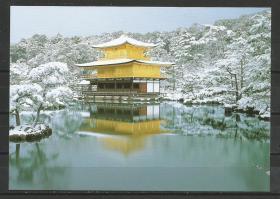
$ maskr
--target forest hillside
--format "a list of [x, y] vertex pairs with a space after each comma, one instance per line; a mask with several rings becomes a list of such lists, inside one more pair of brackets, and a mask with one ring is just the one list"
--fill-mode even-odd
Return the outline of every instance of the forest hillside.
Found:
[[[151, 42], [159, 44], [149, 54], [153, 60], [170, 61], [176, 64], [172, 67], [167, 67], [162, 72], [168, 79], [162, 82], [161, 88], [164, 98], [171, 100], [180, 100], [186, 103], [219, 103], [228, 106], [235, 106], [243, 110], [250, 109], [258, 112], [263, 116], [269, 116], [270, 112], [270, 83], [271, 55], [271, 12], [267, 10], [255, 14], [243, 16], [236, 19], [225, 19], [217, 21], [212, 25], [202, 24], [194, 24], [190, 27], [182, 27], [173, 31], [165, 32], [150, 32], [145, 34], [133, 33], [127, 33], [130, 37], [147, 42]], [[23, 39], [19, 42], [11, 45], [10, 52], [11, 70], [24, 76], [24, 69], [29, 70], [50, 62], [62, 62], [67, 64], [70, 72], [66, 74], [67, 76], [69, 87], [71, 87], [79, 82], [79, 69], [73, 64], [80, 63], [91, 62], [97, 60], [103, 54], [90, 46], [114, 39], [124, 33], [120, 31], [121, 32], [105, 33], [101, 35], [90, 35], [86, 37], [74, 36], [76, 37], [65, 37], [59, 34], [53, 37], [49, 37], [37, 34], [29, 38]], [[17, 78], [11, 78], [11, 85], [18, 85]]]

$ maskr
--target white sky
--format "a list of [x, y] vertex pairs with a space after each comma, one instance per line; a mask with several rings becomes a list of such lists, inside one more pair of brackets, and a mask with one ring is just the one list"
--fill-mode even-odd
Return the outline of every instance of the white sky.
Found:
[[48, 36], [53, 36], [59, 33], [65, 36], [86, 36], [100, 34], [106, 32], [122, 31], [143, 33], [155, 31], [169, 31], [174, 30], [179, 27], [188, 27], [194, 23], [207, 24], [213, 24], [213, 22], [219, 19], [237, 18], [241, 15], [255, 13], [268, 8], [202, 8], [158, 7], [91, 7], [41, 6], [13, 6], [11, 9], [11, 41], [12, 43], [20, 41], [20, 39], [30, 37], [35, 34], [44, 34]]

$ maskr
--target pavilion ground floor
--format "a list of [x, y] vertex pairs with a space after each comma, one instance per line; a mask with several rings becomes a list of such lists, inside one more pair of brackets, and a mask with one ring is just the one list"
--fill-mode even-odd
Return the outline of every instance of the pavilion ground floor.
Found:
[[109, 79], [99, 78], [101, 79], [96, 78], [88, 81], [91, 83], [87, 85], [83, 85], [81, 89], [83, 98], [86, 99], [95, 101], [98, 100], [125, 100], [146, 99], [155, 99], [159, 97], [160, 91], [160, 83], [161, 79], [149, 78], [123, 78]]

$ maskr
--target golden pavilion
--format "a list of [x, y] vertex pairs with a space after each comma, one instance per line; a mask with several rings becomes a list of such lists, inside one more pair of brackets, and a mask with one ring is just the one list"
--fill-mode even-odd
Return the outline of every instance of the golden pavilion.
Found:
[[81, 76], [83, 80], [88, 82], [86, 89], [83, 89], [83, 93], [94, 98], [97, 96], [102, 96], [108, 99], [125, 99], [121, 97], [128, 97], [128, 99], [139, 97], [144, 98], [146, 97], [155, 99], [160, 93], [160, 81], [166, 78], [161, 75], [161, 67], [173, 65], [169, 62], [152, 61], [146, 52], [157, 45], [151, 43], [147, 43], [130, 38], [123, 34], [122, 36], [114, 40], [94, 46], [92, 47], [102, 50], [104, 55], [101, 59], [93, 62], [80, 64], [76, 64], [81, 70]]

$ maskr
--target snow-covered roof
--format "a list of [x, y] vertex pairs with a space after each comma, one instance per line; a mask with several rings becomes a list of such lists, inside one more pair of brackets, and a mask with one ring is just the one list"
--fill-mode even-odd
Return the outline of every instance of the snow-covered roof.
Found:
[[108, 42], [97, 45], [93, 45], [93, 47], [98, 48], [105, 48], [117, 46], [127, 43], [131, 44], [132, 45], [143, 47], [153, 47], [157, 45], [152, 43], [147, 43], [133, 39], [134, 38], [129, 38], [128, 36], [124, 35], [120, 36], [119, 38], [112, 40]]
[[169, 62], [151, 61], [143, 60], [139, 60], [123, 58], [124, 59], [120, 59], [102, 60], [97, 61], [81, 64], [76, 64], [76, 66], [82, 67], [99, 66], [112, 65], [119, 64], [123, 64], [133, 62], [143, 63], [146, 64], [159, 65], [166, 66], [173, 65], [173, 63]]
[[155, 61], [151, 61], [141, 60], [137, 60], [135, 61], [148, 64], [163, 65], [167, 65], [165, 66], [173, 65], [175, 64], [171, 62], [167, 62]]

